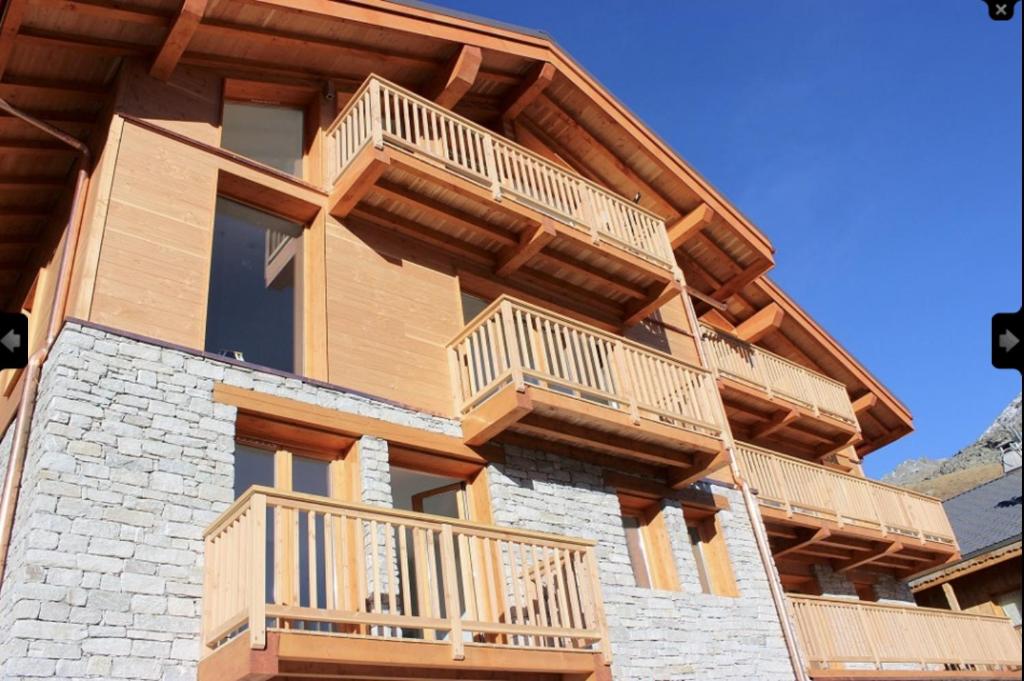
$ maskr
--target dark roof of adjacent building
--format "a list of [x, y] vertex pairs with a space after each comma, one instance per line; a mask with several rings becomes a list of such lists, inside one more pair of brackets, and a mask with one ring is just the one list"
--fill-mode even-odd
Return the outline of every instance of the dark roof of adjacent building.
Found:
[[955, 532], [962, 556], [966, 558], [1007, 542], [1020, 539], [1022, 531], [1022, 469], [1018, 468], [996, 479], [978, 486], [945, 501], [943, 505]]

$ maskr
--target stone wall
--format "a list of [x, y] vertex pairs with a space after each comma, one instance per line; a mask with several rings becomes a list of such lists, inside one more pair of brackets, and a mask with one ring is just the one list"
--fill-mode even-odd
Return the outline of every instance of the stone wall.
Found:
[[[845, 575], [834, 571], [830, 565], [824, 563], [812, 566], [822, 596], [859, 599], [855, 586]], [[881, 602], [912, 606], [917, 605], [909, 586], [905, 581], [901, 581], [886, 573], [878, 573], [873, 584], [876, 599]]]
[[[89, 327], [70, 324], [63, 330], [43, 371], [5, 579], [0, 597], [0, 678], [9, 681], [34, 678], [190, 681], [195, 679], [202, 584], [202, 532], [232, 501], [235, 408], [211, 400], [215, 381], [449, 434], [460, 432], [456, 423], [354, 394], [126, 338]], [[363, 438], [367, 502], [390, 504], [386, 442]]]
[[674, 504], [667, 506], [667, 526], [683, 590], [675, 593], [637, 587], [630, 567], [616, 492], [604, 484], [601, 467], [549, 453], [506, 446], [505, 462], [492, 465], [488, 475], [496, 524], [593, 539], [597, 541], [597, 554], [613, 654], [613, 677], [618, 681], [791, 681], [793, 676], [767, 580], [739, 494], [730, 490], [715, 490], [729, 499], [731, 508], [719, 514], [741, 598], [729, 598], [701, 593], [680, 507]]

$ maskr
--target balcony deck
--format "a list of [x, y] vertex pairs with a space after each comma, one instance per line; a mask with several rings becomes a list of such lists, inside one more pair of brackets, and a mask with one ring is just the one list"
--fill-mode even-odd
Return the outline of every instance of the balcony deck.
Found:
[[202, 642], [198, 681], [238, 681], [251, 678], [363, 678], [491, 678], [487, 673], [509, 673], [508, 678], [607, 678], [610, 658], [593, 542], [482, 525], [455, 519], [374, 507], [253, 486], [206, 531]]
[[786, 562], [793, 561], [811, 564], [831, 560], [836, 569], [844, 572], [867, 567], [893, 571], [901, 578], [948, 561], [957, 555], [958, 549], [952, 528], [938, 499], [739, 442], [736, 446], [737, 462], [746, 480], [755, 488], [781, 575], [787, 580]]
[[680, 487], [726, 464], [711, 373], [639, 344], [503, 295], [482, 312], [447, 346], [466, 443], [481, 444], [507, 431], [673, 467], [675, 484]]
[[781, 449], [818, 460], [859, 440], [860, 429], [849, 395], [842, 384], [752, 344], [744, 342], [709, 326], [702, 326], [702, 335], [709, 362], [715, 371], [733, 432], [736, 437], [760, 445]]
[[788, 603], [801, 645], [801, 651], [811, 679], [919, 681], [949, 679], [969, 679], [973, 681], [1021, 679], [1021, 639], [1008, 618], [977, 615], [928, 608], [910, 607], [851, 600], [790, 595]]
[[642, 320], [679, 292], [678, 273], [662, 219], [613, 193], [444, 108], [372, 75], [355, 94], [328, 130], [326, 166], [331, 213], [338, 218], [347, 216], [402, 233], [457, 256], [468, 267], [514, 280], [522, 290], [540, 291], [577, 301], [599, 317], [627, 327]]

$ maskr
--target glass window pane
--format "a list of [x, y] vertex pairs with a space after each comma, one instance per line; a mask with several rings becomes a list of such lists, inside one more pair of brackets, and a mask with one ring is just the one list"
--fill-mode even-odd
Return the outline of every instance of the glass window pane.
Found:
[[302, 110], [284, 107], [235, 102], [225, 102], [223, 114], [221, 147], [292, 175], [302, 176], [304, 114]]
[[236, 444], [234, 454], [234, 494], [236, 499], [246, 490], [253, 485], [274, 486], [274, 451], [242, 444]]
[[292, 469], [293, 479], [293, 491], [322, 496], [329, 496], [329, 464], [328, 460], [297, 455], [293, 455], [293, 465]]
[[461, 301], [464, 323], [467, 324], [484, 310], [490, 304], [486, 300], [465, 292], [461, 292]]
[[296, 238], [301, 234], [302, 226], [220, 197], [217, 202], [210, 278], [205, 347], [207, 351], [290, 372], [294, 370], [296, 313], [295, 306], [295, 265], [293, 260], [269, 284], [267, 280], [266, 253], [268, 234], [272, 232]]

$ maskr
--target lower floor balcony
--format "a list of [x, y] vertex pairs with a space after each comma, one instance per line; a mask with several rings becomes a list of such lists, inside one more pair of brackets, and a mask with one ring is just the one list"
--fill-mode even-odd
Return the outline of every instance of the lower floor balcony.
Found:
[[251, 488], [206, 531], [200, 681], [309, 678], [438, 679], [498, 678], [521, 679], [608, 679], [609, 648], [592, 542], [472, 523], [418, 513], [374, 507], [256, 486]]
[[512, 434], [645, 461], [669, 468], [675, 485], [683, 486], [726, 464], [717, 398], [711, 373], [643, 345], [504, 295], [481, 312], [448, 346], [453, 381], [466, 443], [476, 445]]
[[1008, 618], [978, 615], [927, 608], [899, 606], [843, 599], [802, 596], [788, 596], [788, 604], [797, 632], [803, 659], [811, 679], [845, 679], [921, 681], [948, 679], [969, 679], [973, 681], [991, 681], [1005, 679], [1021, 679], [1021, 638]]

